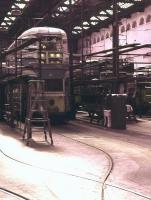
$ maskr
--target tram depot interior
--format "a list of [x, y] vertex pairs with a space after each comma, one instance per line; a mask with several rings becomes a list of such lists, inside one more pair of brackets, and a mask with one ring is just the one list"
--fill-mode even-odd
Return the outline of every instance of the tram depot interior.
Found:
[[142, 200], [151, 199], [151, 61], [151, 0], [14, 0], [0, 0], [0, 169], [0, 200], [22, 199], [31, 200], [113, 200]]

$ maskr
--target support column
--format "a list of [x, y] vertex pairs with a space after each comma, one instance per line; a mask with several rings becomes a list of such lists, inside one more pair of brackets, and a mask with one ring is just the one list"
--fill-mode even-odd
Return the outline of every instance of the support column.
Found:
[[116, 79], [116, 83], [115, 81], [114, 87], [113, 89], [115, 93], [117, 93], [118, 87], [119, 70], [119, 28], [118, 13], [118, 9], [117, 0], [113, 0], [113, 74]]
[[[70, 81], [70, 100], [71, 110], [71, 114], [70, 118], [74, 119], [75, 117], [75, 104], [74, 91], [73, 76], [73, 43], [72, 28], [72, 24], [71, 21], [69, 27], [68, 32], [68, 36], [69, 52], [70, 52], [69, 57], [69, 65]], [[71, 20], [73, 16], [72, 15], [72, 0], [69, 0], [69, 6], [70, 14], [69, 16]]]
[[40, 81], [42, 77], [41, 66], [41, 54], [42, 48], [41, 43], [41, 39], [39, 39], [39, 77]]

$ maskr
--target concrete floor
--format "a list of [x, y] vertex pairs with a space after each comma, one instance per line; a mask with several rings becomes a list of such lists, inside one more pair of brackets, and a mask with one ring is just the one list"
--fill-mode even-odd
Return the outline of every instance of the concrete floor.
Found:
[[[140, 200], [151, 199], [151, 121], [144, 119], [128, 124], [126, 130], [116, 130], [105, 128], [96, 127], [76, 120], [64, 125], [57, 126], [52, 128], [54, 143], [54, 147], [45, 142], [43, 134], [39, 133], [33, 134], [33, 139], [29, 147], [25, 143], [22, 139], [22, 134], [19, 130], [11, 129], [4, 123], [0, 123], [0, 164], [1, 168], [0, 173], [0, 200], [14, 200], [18, 199], [35, 200], [106, 200]], [[101, 193], [102, 182], [109, 168], [109, 160], [105, 152], [109, 153], [113, 160], [114, 165], [111, 173], [105, 183], [104, 192], [104, 199]], [[4, 188], [23, 196], [24, 197], [20, 198], [5, 192]]]

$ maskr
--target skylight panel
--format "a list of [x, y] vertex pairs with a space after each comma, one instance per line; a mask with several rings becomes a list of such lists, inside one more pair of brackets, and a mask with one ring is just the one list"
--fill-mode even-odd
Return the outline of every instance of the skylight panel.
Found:
[[15, 4], [18, 8], [23, 9], [24, 9], [24, 8], [26, 5], [26, 3], [17, 3]]
[[12, 25], [12, 21], [15, 21], [18, 15], [21, 15], [22, 14], [21, 10], [22, 11], [30, 0], [16, 0], [14, 4], [11, 6], [11, 10], [7, 13], [6, 18], [5, 16], [1, 25], [4, 26], [8, 26]]
[[71, 32], [74, 34], [78, 34], [78, 32], [74, 31]]
[[83, 26], [83, 29], [87, 30], [88, 29], [91, 27], [87, 26]]
[[1, 26], [6, 26], [6, 24], [7, 23], [3, 22], [2, 21]]
[[55, 16], [59, 16], [59, 13], [55, 13]]
[[27, 1], [28, 2], [31, 0], [16, 0], [16, 3], [24, 3], [25, 1], [25, 5]]
[[10, 16], [10, 18], [9, 16], [10, 20], [15, 21], [16, 17], [14, 17]]
[[106, 15], [106, 12], [104, 11], [102, 11], [98, 14], [102, 15]]
[[126, 9], [134, 5], [134, 3], [125, 3], [119, 2], [118, 4], [121, 8]]
[[4, 23], [10, 26], [12, 23], [10, 20], [10, 18], [6, 17], [4, 19]]
[[99, 16], [98, 14], [97, 18], [98, 18], [102, 21], [106, 20], [106, 19], [110, 17], [106, 16]]
[[10, 21], [10, 18], [6, 17], [5, 16], [4, 21]]
[[[61, 6], [57, 8], [56, 7], [56, 11], [63, 12], [68, 11], [69, 10], [68, 5], [71, 5], [69, 4], [73, 5], [77, 2], [79, 1], [77, 0], [65, 0]], [[59, 14], [55, 14], [55, 11], [54, 12], [51, 16], [54, 18], [55, 17], [57, 17], [61, 14], [57, 13]]]
[[[82, 27], [78, 26], [75, 26], [73, 29], [72, 33], [76, 34], [79, 33], [83, 32], [82, 31]], [[75, 32], [76, 32], [77, 33], [75, 33]]]
[[81, 24], [83, 24], [83, 29], [87, 30], [88, 29], [90, 28], [90, 24], [86, 21], [85, 21]]
[[60, 7], [57, 9], [61, 12], [66, 11], [68, 8], [64, 6]]
[[68, 7], [63, 6], [62, 9], [64, 11], [68, 9]]
[[70, 4], [69, 0], [68, 0], [64, 2], [64, 4], [69, 5]]
[[[71, 0], [71, 5], [74, 5], [77, 1], [78, 0]], [[68, 0], [66, 0], [64, 3], [64, 4], [69, 5], [70, 5], [70, 1]]]
[[15, 0], [15, 3], [11, 6], [11, 10], [7, 13], [6, 18], [5, 16], [1, 25], [4, 26], [6, 26], [8, 29], [7, 25], [8, 26], [12, 25], [12, 21], [15, 21], [18, 15], [21, 15], [22, 13], [21, 11], [24, 9], [30, 0]]
[[2, 30], [7, 30], [8, 28], [8, 24], [4, 22], [2, 22], [0, 28]]
[[92, 20], [98, 20], [98, 18], [94, 16], [93, 16], [89, 19]]
[[82, 27], [78, 26], [76, 26], [75, 25], [74, 30], [82, 30]]
[[86, 20], [85, 22], [84, 20], [83, 25], [89, 25], [89, 24]]
[[113, 15], [113, 10], [108, 9], [105, 11], [111, 15]]
[[10, 21], [6, 21], [6, 24], [11, 25], [13, 23]]
[[4, 26], [0, 26], [0, 31], [5, 31], [9, 28], [5, 26], [4, 28]]
[[12, 9], [16, 8], [16, 6], [14, 5], [12, 5], [11, 8]]
[[91, 25], [95, 25], [99, 23], [95, 21], [96, 22], [92, 21], [91, 24]]

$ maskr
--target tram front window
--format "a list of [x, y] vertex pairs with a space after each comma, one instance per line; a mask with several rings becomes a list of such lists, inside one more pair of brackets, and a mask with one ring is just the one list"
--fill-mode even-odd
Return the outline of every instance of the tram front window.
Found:
[[50, 92], [55, 91], [53, 92], [63, 91], [63, 80], [61, 79], [48, 79], [46, 80], [45, 81], [45, 91]]
[[43, 38], [42, 43], [42, 49], [49, 51], [61, 51], [62, 49], [62, 42], [61, 38], [57, 37], [54, 37], [50, 36], [52, 37], [47, 37]]

